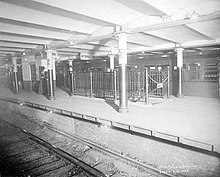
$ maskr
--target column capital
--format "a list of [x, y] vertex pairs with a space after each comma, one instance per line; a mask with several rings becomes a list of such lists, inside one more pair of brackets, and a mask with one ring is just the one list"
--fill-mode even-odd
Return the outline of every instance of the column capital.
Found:
[[108, 53], [108, 56], [115, 55], [119, 54], [118, 53], [118, 49], [111, 47]]
[[12, 60], [17, 60], [19, 58], [14, 56], [13, 55]]
[[73, 60], [68, 60], [69, 66], [69, 71], [72, 72], [73, 72]]
[[73, 59], [68, 59], [69, 64], [70, 63], [74, 61]]
[[178, 47], [174, 49], [176, 50], [175, 51], [177, 52], [181, 52], [185, 49], [181, 47]]
[[17, 72], [17, 57], [12, 57], [12, 62], [13, 68], [13, 72]]
[[122, 31], [118, 32], [114, 35], [119, 38], [125, 36], [123, 37], [128, 37], [129, 35], [129, 33], [125, 31]]
[[114, 57], [115, 55], [116, 54], [111, 54], [111, 53], [107, 55], [110, 57]]

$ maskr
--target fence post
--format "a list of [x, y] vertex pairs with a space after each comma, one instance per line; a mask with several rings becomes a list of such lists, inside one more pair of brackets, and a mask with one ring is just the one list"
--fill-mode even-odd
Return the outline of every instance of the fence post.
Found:
[[168, 81], [168, 85], [167, 88], [168, 86], [167, 91], [168, 89], [167, 93], [167, 96], [169, 99], [170, 95], [170, 73], [169, 69], [170, 69], [168, 65], [167, 70], [168, 68], [167, 73], [168, 77], [167, 75], [168, 79], [167, 83]]
[[73, 74], [73, 60], [69, 60], [69, 69], [70, 83], [70, 87], [69, 85], [70, 89], [70, 96], [74, 95], [74, 87]]
[[114, 100], [117, 100], [117, 73], [115, 69], [113, 70], [114, 80]]
[[138, 84], [137, 82], [138, 90], [138, 98], [142, 97], [141, 96], [140, 91], [141, 88], [140, 87], [140, 73], [141, 75], [140, 70], [138, 70]]
[[90, 97], [93, 97], [93, 74], [91, 69], [90, 72]]
[[145, 103], [148, 104], [149, 104], [149, 100], [148, 89], [148, 70], [149, 69], [145, 68]]

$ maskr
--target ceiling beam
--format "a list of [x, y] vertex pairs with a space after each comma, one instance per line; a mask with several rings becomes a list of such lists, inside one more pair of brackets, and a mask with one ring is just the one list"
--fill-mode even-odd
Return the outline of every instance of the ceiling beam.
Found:
[[0, 47], [0, 51], [5, 51], [16, 52], [20, 52], [25, 50], [26, 49], [22, 49], [8, 48], [4, 48]]
[[75, 56], [79, 54], [80, 53], [73, 52], [59, 51], [58, 50], [58, 55], [64, 55]]
[[11, 24], [4, 23], [0, 22], [0, 27], [1, 25], [0, 32], [15, 34], [25, 35], [30, 36], [37, 37], [41, 37], [53, 39], [63, 40], [67, 40], [71, 35], [71, 34], [57, 32], [46, 30], [36, 28], [32, 28], [24, 26], [22, 26]]
[[143, 0], [115, 0], [116, 1], [128, 7], [145, 15], [152, 16], [163, 16], [166, 14], [164, 13], [158, 9], [148, 3], [143, 1]]
[[57, 32], [65, 33], [70, 34], [82, 34], [80, 33], [76, 32], [60, 28], [48, 26], [40, 24], [37, 24], [23, 21], [13, 20], [15, 19], [10, 19], [6, 17], [4, 18], [0, 16], [0, 22], [5, 23], [17, 25], [24, 26], [32, 28], [36, 28], [46, 30]]
[[205, 39], [209, 40], [213, 40], [214, 39], [202, 33], [197, 30], [196, 30], [193, 28], [186, 25], [183, 25], [183, 27], [195, 33]]
[[0, 51], [1, 54], [14, 54], [16, 52], [10, 51]]
[[29, 44], [16, 43], [10, 42], [4, 42], [0, 41], [0, 47], [4, 47], [19, 48], [28, 49], [32, 49], [37, 47], [37, 45]]
[[33, 37], [22, 35], [17, 35], [13, 34], [3, 33], [0, 32], [0, 40], [2, 41], [15, 42], [22, 43], [37, 44], [44, 45], [49, 43], [52, 42], [52, 39], [46, 39], [46, 38], [44, 39]]
[[[133, 45], [136, 45], [137, 48], [137, 46], [144, 47], [149, 47], [151, 46], [144, 44], [146, 43], [140, 42], [133, 40], [128, 39], [127, 42], [128, 46], [129, 44]], [[116, 38], [112, 38], [112, 40], [114, 40], [118, 42], [118, 39]], [[117, 47], [118, 47], [118, 46], [117, 45]]]
[[160, 40], [173, 43], [177, 43], [179, 42], [175, 41], [164, 38], [150, 34], [146, 32], [142, 31], [141, 33], [148, 36], [159, 39]]
[[14, 47], [6, 46], [0, 46], [0, 48], [4, 49], [5, 48], [11, 50], [17, 49], [20, 50], [29, 49], [27, 48], [16, 47], [12, 46]]
[[7, 54], [4, 54], [0, 53], [0, 56], [4, 58], [5, 56], [6, 58]]
[[211, 14], [199, 17], [196, 19], [184, 19], [180, 20], [172, 21], [165, 22], [158, 24], [147, 26], [137, 28], [129, 29], [128, 30], [129, 33], [136, 33], [144, 31], [150, 31], [157, 30], [161, 29], [174, 27], [184, 25], [196, 23], [207, 21], [211, 20], [218, 19], [220, 18], [220, 11], [212, 14]]
[[67, 51], [78, 53], [89, 53], [90, 51], [86, 49], [82, 49], [68, 48], [65, 48], [61, 49], [57, 49], [58, 53], [60, 50], [61, 52], [64, 51], [64, 52], [66, 51], [69, 52]]
[[[0, 17], [26, 22], [59, 29], [64, 29], [70, 31], [72, 31], [89, 34], [96, 29], [102, 26], [106, 26], [110, 25], [114, 26], [115, 24], [96, 18], [95, 18], [81, 14], [56, 7], [46, 4], [46, 2], [44, 3], [28, 0], [1, 0], [4, 2], [0, 2], [0, 7], [1, 5], [2, 9], [4, 10], [0, 11]], [[30, 17], [30, 14], [34, 14], [35, 15]], [[72, 24], [76, 24], [77, 25], [72, 25]], [[10, 12], [14, 11], [14, 13]]]
[[71, 48], [80, 49], [92, 50], [105, 51], [109, 51], [111, 47], [104, 47], [97, 45], [92, 45], [83, 44], [79, 45], [76, 45]]
[[[211, 46], [220, 45], [220, 39], [217, 39], [213, 40], [209, 40], [211, 41], [204, 40], [200, 40], [192, 41], [181, 43], [181, 47], [186, 48], [193, 48], [204, 47]], [[175, 44], [171, 43], [168, 44], [160, 45], [152, 47], [141, 47], [128, 52], [129, 53], [138, 53], [143, 51], [147, 52], [151, 52], [165, 50], [174, 50], [178, 47], [180, 47]]]

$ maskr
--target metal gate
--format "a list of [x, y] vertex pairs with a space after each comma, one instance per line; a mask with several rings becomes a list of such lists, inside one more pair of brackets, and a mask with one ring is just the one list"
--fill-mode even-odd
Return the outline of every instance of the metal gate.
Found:
[[133, 101], [138, 101], [138, 100], [142, 101], [146, 101], [146, 97], [159, 97], [164, 98], [169, 97], [169, 69], [164, 69], [160, 70], [156, 69], [152, 70], [145, 68], [144, 70], [136, 69], [129, 70], [127, 74], [128, 82], [127, 81], [128, 98], [132, 100]]
[[108, 98], [114, 98], [115, 89], [114, 72], [93, 72], [92, 75], [92, 84], [93, 94], [95, 97]]
[[158, 97], [162, 97], [164, 98], [169, 97], [169, 69], [163, 70], [156, 69], [152, 70], [149, 70], [148, 73], [148, 83], [149, 87], [148, 88], [149, 92], [149, 96]]
[[146, 86], [145, 72], [137, 69], [136, 70], [132, 70], [128, 71], [127, 76], [127, 81], [128, 79], [127, 86], [128, 94], [128, 98], [132, 100], [132, 101], [145, 100], [145, 90]]

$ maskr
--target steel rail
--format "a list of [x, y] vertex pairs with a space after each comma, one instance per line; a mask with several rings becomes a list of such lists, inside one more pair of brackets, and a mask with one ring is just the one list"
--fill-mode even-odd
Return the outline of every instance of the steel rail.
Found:
[[46, 148], [49, 149], [50, 152], [54, 152], [55, 154], [56, 155], [62, 158], [67, 160], [68, 161], [77, 165], [81, 168], [87, 173], [94, 176], [95, 177], [106, 177], [106, 175], [100, 171], [84, 162], [76, 158], [70, 154], [54, 146], [42, 139], [28, 132], [27, 131], [27, 130], [21, 128], [13, 124], [8, 122], [9, 121], [1, 120], [2, 121], [20, 130], [29, 136], [29, 140], [30, 139], [41, 145]]
[[[14, 175], [17, 177], [24, 177], [26, 176], [21, 173], [12, 165], [2, 156], [0, 154], [0, 163], [6, 166], [6, 169], [7, 167], [9, 171], [10, 170], [11, 175], [15, 176]], [[1, 173], [0, 171], [0, 175], [1, 177]]]
[[[177, 176], [170, 174], [169, 174], [158, 169], [143, 163], [130, 158], [115, 152], [111, 150], [100, 146], [95, 143], [89, 141], [81, 138], [75, 135], [56, 129], [53, 127], [47, 124], [45, 124], [49, 129], [54, 131], [71, 139], [78, 141], [87, 145], [98, 150], [107, 154], [112, 155], [118, 158], [122, 159], [135, 165], [141, 167], [147, 171], [147, 172], [153, 174], [151, 175], [155, 175], [159, 177], [177, 177]], [[178, 175], [179, 177], [181, 176], [179, 175]]]

